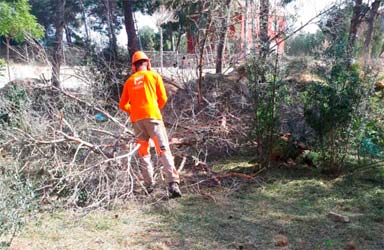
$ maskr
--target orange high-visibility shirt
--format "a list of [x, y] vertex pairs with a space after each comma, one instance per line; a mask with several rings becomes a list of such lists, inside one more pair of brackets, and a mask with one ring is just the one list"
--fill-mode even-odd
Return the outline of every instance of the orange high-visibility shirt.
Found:
[[125, 82], [122, 95], [119, 104], [119, 108], [129, 113], [130, 115], [131, 122], [133, 122], [147, 118], [162, 120], [162, 116], [160, 111], [164, 106], [167, 101], [167, 97], [164, 85], [161, 76], [157, 73], [153, 71], [138, 71], [129, 77], [127, 81]]

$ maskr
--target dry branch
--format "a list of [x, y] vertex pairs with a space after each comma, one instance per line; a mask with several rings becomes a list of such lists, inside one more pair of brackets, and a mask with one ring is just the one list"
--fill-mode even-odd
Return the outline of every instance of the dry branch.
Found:
[[93, 109], [101, 113], [109, 119], [124, 129], [124, 132], [127, 132], [133, 136], [134, 136], [134, 133], [130, 130], [126, 128], [126, 126], [112, 116], [107, 112], [101, 108], [96, 106], [81, 99], [63, 90], [56, 87], [52, 86], [52, 88], [58, 91], [59, 91], [66, 96], [71, 98]]

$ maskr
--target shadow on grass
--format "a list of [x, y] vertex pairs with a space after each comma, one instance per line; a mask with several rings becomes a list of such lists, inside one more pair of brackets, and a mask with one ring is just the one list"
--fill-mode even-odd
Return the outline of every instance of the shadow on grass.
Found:
[[[375, 250], [384, 248], [384, 189], [382, 185], [354, 176], [341, 177], [336, 179], [326, 179], [304, 172], [298, 175], [289, 171], [280, 169], [266, 174], [267, 183], [262, 187], [257, 187], [251, 184], [246, 184], [236, 191], [230, 190], [204, 190], [210, 195], [188, 195], [176, 201], [172, 201], [152, 207], [151, 212], [161, 214], [164, 225], [178, 241], [172, 249], [284, 249], [276, 246], [275, 238], [278, 234], [288, 237], [288, 249], [346, 249], [348, 244], [354, 245], [359, 249]], [[327, 214], [332, 211], [350, 217], [351, 223], [335, 222], [328, 218]]]

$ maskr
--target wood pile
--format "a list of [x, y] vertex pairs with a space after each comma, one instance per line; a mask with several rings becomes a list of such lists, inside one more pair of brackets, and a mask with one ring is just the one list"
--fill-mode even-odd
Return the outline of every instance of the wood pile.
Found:
[[170, 141], [176, 154], [179, 155], [192, 155], [201, 154], [205, 157], [209, 156], [211, 158], [227, 156], [238, 153], [245, 145], [251, 123], [252, 112], [246, 77], [237, 71], [235, 71], [228, 75], [214, 74], [206, 74], [203, 80], [203, 102], [199, 104], [197, 98], [196, 81], [189, 82], [183, 86], [165, 78], [165, 84], [170, 96], [168, 103], [163, 111], [164, 120], [169, 130]]

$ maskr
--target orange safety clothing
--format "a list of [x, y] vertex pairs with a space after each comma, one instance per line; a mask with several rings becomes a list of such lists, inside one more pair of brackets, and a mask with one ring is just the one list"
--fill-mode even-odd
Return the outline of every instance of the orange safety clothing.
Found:
[[162, 116], [160, 111], [164, 106], [167, 101], [167, 97], [164, 85], [161, 76], [157, 73], [153, 71], [138, 71], [129, 77], [129, 78], [125, 83], [122, 95], [119, 104], [119, 108], [129, 113], [130, 115], [131, 122], [136, 122], [136, 121], [148, 118], [153, 119], [162, 120]]
[[139, 157], [144, 157], [150, 155], [150, 145], [148, 140], [142, 140], [138, 138], [137, 141], [137, 142], [140, 146], [138, 150]]

